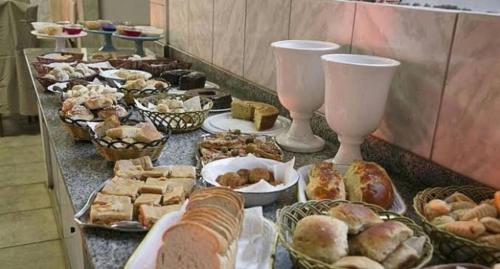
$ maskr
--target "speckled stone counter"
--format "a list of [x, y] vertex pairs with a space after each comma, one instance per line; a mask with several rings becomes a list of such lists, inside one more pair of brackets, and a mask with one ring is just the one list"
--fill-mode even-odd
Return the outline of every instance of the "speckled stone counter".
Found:
[[[41, 85], [33, 79], [37, 94], [41, 115], [41, 122], [46, 125], [49, 138], [55, 151], [55, 156], [60, 169], [75, 212], [82, 208], [90, 194], [104, 181], [112, 175], [112, 163], [106, 161], [98, 154], [92, 143], [74, 142], [65, 131], [57, 114], [60, 104], [60, 96], [45, 92]], [[392, 176], [394, 183], [406, 202], [408, 208], [407, 217], [416, 218], [412, 206], [412, 199], [418, 191], [428, 187], [435, 186], [471, 184], [471, 181], [410, 154], [375, 138], [369, 138], [363, 146], [363, 153], [366, 159], [374, 160], [382, 164]], [[83, 248], [87, 251], [89, 261], [94, 268], [122, 268], [145, 234], [116, 232], [96, 229], [82, 229]], [[276, 96], [246, 82], [233, 77], [223, 71], [211, 68], [209, 65], [176, 51], [171, 51], [171, 55], [194, 63], [194, 68], [199, 69], [207, 73], [209, 79], [232, 91], [233, 95], [241, 98], [265, 101], [279, 106]], [[182, 164], [195, 165], [195, 143], [203, 132], [200, 130], [189, 133], [172, 135], [160, 157], [155, 165]], [[335, 135], [329, 129], [321, 116], [315, 116], [314, 121], [314, 131], [330, 141], [322, 152], [311, 154], [296, 154], [286, 153], [286, 159], [296, 156], [296, 168], [320, 160], [328, 159], [333, 157], [338, 147], [335, 141]], [[280, 198], [278, 202], [264, 208], [265, 216], [274, 221], [276, 209], [296, 201], [296, 189], [292, 189]], [[275, 268], [292, 268], [291, 262], [284, 248], [278, 247], [275, 259]], [[49, 51], [42, 49], [27, 49], [25, 52], [28, 63], [32, 62], [39, 55]], [[29, 63], [32, 74], [36, 73], [34, 69]]]

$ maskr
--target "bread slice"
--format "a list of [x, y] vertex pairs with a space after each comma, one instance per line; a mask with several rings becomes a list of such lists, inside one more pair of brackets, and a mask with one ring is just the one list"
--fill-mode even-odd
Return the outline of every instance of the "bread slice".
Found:
[[209, 205], [216, 206], [225, 209], [229, 213], [240, 221], [242, 220], [242, 214], [241, 209], [235, 201], [224, 196], [218, 195], [211, 195], [213, 196], [198, 197], [200, 196], [195, 197], [191, 196], [189, 202], [187, 206], [187, 210], [189, 210], [198, 207], [203, 207]]
[[185, 214], [182, 219], [182, 221], [193, 221], [200, 224], [205, 226], [213, 230], [223, 237], [227, 242], [232, 242], [233, 238], [231, 231], [216, 221], [207, 218], [202, 215]]
[[389, 269], [398, 269], [409, 268], [413, 266], [418, 260], [422, 254], [423, 247], [425, 243], [426, 238], [422, 236], [420, 237], [411, 237], [405, 241], [393, 252], [382, 262], [384, 268]]
[[140, 129], [136, 127], [132, 126], [120, 126], [120, 127], [108, 129], [106, 132], [106, 136], [107, 136], [113, 139], [114, 139], [135, 138]]
[[166, 192], [168, 187], [168, 183], [166, 181], [156, 178], [147, 178], [145, 184], [141, 186], [140, 191], [142, 193], [151, 193], [160, 194], [160, 195]]
[[143, 193], [138, 196], [138, 197], [134, 202], [134, 215], [136, 216], [138, 215], [139, 207], [142, 205], [161, 206], [160, 205], [162, 197], [161, 194]]
[[221, 193], [226, 194], [234, 198], [235, 200], [239, 205], [242, 210], [244, 206], [244, 200], [243, 195], [232, 190], [232, 189], [225, 187], [212, 187], [210, 188], [206, 188], [202, 190], [205, 193]]
[[116, 203], [127, 204], [131, 203], [131, 198], [127, 196], [121, 196], [104, 194], [99, 192], [95, 195], [97, 196], [94, 198], [93, 204], [103, 204], [101, 205], [108, 204], [112, 204]]
[[102, 122], [96, 125], [95, 129], [95, 133], [96, 133], [98, 137], [104, 137], [106, 134], [107, 130], [114, 128], [116, 128], [120, 126], [120, 122], [117, 116], [114, 115], [107, 118]]
[[105, 185], [101, 191], [101, 193], [105, 194], [123, 196], [128, 196], [134, 199], [136, 198], [140, 187], [143, 183], [139, 181], [119, 178], [114, 177], [110, 182], [109, 182]]
[[176, 186], [168, 189], [166, 193], [164, 193], [163, 198], [162, 204], [164, 205], [177, 204], [182, 204], [184, 201], [185, 197], [184, 188], [181, 186]]
[[180, 205], [160, 206], [162, 207], [147, 205], [144, 204], [139, 206], [139, 208], [138, 219], [141, 224], [149, 228], [150, 228], [163, 216], [168, 213], [180, 210], [181, 206]]
[[196, 176], [196, 169], [194, 166], [184, 165], [175, 165], [173, 166], [169, 166], [170, 172], [168, 176], [168, 178], [193, 178], [193, 180]]
[[109, 225], [121, 221], [128, 221], [132, 220], [133, 214], [133, 208], [132, 204], [128, 203], [115, 203], [113, 204], [95, 204], [91, 205], [90, 218], [90, 222], [96, 224], [104, 224]]
[[186, 197], [189, 197], [192, 190], [194, 188], [195, 182], [194, 178], [169, 178], [165, 179], [169, 187], [167, 188], [173, 188], [177, 186], [182, 186], [184, 190]]
[[140, 128], [133, 138], [137, 141], [140, 142], [149, 143], [162, 138], [163, 136], [156, 128], [152, 123], [148, 122], [143, 122], [145, 123], [140, 123], [135, 126], [136, 127]]
[[193, 217], [200, 216], [206, 219], [214, 222], [228, 229], [230, 233], [230, 237], [227, 241], [231, 241], [239, 236], [240, 228], [240, 223], [233, 217], [228, 214], [223, 210], [219, 208], [213, 207], [207, 207], [205, 208], [198, 208], [186, 211], [183, 217]]

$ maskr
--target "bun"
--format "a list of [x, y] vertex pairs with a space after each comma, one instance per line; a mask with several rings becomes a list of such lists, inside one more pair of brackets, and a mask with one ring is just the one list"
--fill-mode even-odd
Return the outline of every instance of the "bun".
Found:
[[93, 110], [101, 109], [103, 108], [112, 106], [114, 102], [113, 103], [113, 99], [104, 97], [102, 96], [98, 96], [96, 97], [92, 97], [85, 101], [84, 104], [88, 109]]
[[485, 230], [486, 230], [483, 224], [477, 221], [454, 221], [456, 222], [447, 223], [441, 226], [442, 229], [456, 235], [470, 239], [474, 239], [484, 234]]
[[497, 212], [496, 208], [491, 205], [487, 204], [482, 204], [470, 209], [466, 212], [460, 217], [460, 220], [464, 220], [480, 219], [484, 217], [491, 217], [496, 218], [497, 214]]
[[140, 128], [133, 138], [137, 141], [140, 142], [149, 143], [153, 141], [161, 139], [163, 136], [156, 128], [152, 123], [148, 122], [143, 122], [145, 123], [140, 123], [135, 126], [139, 128]]
[[439, 199], [435, 199], [430, 201], [424, 206], [424, 213], [427, 218], [427, 219], [432, 220], [436, 217], [449, 214], [451, 210], [450, 206], [444, 201]]
[[417, 262], [422, 253], [424, 245], [426, 240], [425, 237], [411, 237], [400, 245], [400, 246], [383, 261], [383, 265], [385, 269], [400, 269], [409, 268]]
[[315, 163], [311, 169], [308, 176], [309, 177], [309, 181], [306, 188], [306, 193], [309, 199], [315, 200], [328, 199], [346, 199], [346, 193], [343, 179], [341, 174], [337, 170], [335, 166], [332, 162], [322, 162], [320, 163]]
[[396, 250], [401, 243], [413, 235], [413, 231], [401, 222], [400, 222], [390, 220], [385, 222], [372, 226], [354, 238], [351, 245], [351, 251], [355, 254], [361, 254], [376, 261], [381, 262], [387, 258], [390, 254]]
[[349, 195], [349, 200], [354, 201], [361, 201], [377, 205], [385, 209], [389, 208], [393, 202], [394, 198], [394, 192], [392, 182], [389, 176], [384, 168], [374, 162], [368, 162], [359, 160], [355, 160], [350, 166], [345, 176], [345, 183], [347, 191]]
[[477, 238], [477, 241], [493, 247], [500, 248], [500, 234], [496, 234], [494, 235], [488, 235]]
[[342, 258], [333, 264], [336, 268], [337, 267], [352, 269], [384, 269], [384, 267], [377, 262], [363, 256], [347, 256]]
[[328, 263], [332, 263], [347, 255], [348, 249], [347, 233], [348, 229], [347, 225], [341, 221], [328, 216], [314, 215], [312, 216], [308, 216], [302, 219], [297, 224], [293, 236], [293, 247], [297, 250], [311, 257]]
[[95, 132], [98, 137], [103, 137], [105, 136], [107, 131], [110, 129], [116, 128], [120, 126], [120, 122], [117, 116], [111, 116], [107, 118], [102, 122], [97, 124], [95, 128]]
[[362, 205], [345, 203], [331, 208], [329, 212], [330, 216], [331, 216], [344, 222], [348, 225], [349, 230], [349, 234], [357, 234], [363, 231], [367, 228], [376, 224], [384, 222], [380, 218], [375, 212], [368, 208]]

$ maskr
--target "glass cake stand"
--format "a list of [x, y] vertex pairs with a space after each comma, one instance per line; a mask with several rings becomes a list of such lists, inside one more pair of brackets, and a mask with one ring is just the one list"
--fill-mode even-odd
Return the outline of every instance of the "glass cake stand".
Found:
[[115, 31], [94, 30], [87, 29], [85, 29], [86, 32], [94, 34], [102, 35], [103, 37], [104, 42], [103, 46], [98, 50], [101, 51], [108, 52], [115, 51], [116, 51], [116, 49], [113, 45], [112, 40], [112, 36]]
[[49, 39], [54, 39], [56, 42], [55, 47], [55, 51], [58, 52], [62, 52], [66, 49], [66, 45], [65, 43], [66, 39], [79, 38], [86, 36], [87, 36], [87, 32], [83, 31], [78, 34], [74, 35], [65, 34], [57, 35], [49, 35], [40, 33], [34, 30], [33, 29], [30, 33], [40, 38]]
[[164, 37], [162, 36], [164, 35], [158, 36], [136, 36], [138, 37], [131, 36], [121, 35], [116, 32], [111, 35], [118, 38], [121, 38], [127, 40], [131, 40], [135, 42], [136, 52], [137, 55], [141, 56], [145, 56], [144, 46], [143, 45], [144, 41], [155, 41], [159, 40]]

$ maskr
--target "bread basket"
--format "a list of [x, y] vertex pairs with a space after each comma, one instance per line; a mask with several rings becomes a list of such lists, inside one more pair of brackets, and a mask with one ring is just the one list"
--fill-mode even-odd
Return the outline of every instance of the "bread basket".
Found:
[[[167, 128], [156, 128], [163, 134], [162, 138], [148, 143], [142, 142], [135, 142], [131, 143], [118, 139], [110, 141], [97, 137], [90, 127], [88, 132], [90, 137], [100, 155], [109, 161], [116, 161], [126, 159], [134, 159], [145, 156], [149, 156], [154, 161], [158, 159], [171, 133]], [[124, 123], [126, 124], [136, 124], [140, 121], [129, 120]]]
[[[152, 111], [136, 106], [143, 117], [150, 119], [157, 128], [165, 127], [169, 129], [174, 133], [179, 133], [193, 131], [200, 128], [205, 120], [208, 116], [209, 112], [213, 105], [213, 102], [209, 99], [205, 97], [200, 97], [201, 105], [203, 109], [199, 111], [192, 111], [177, 113], [179, 112], [169, 112], [165, 113]], [[159, 100], [167, 98], [178, 98], [184, 101], [190, 98], [184, 95], [179, 95], [159, 94], [149, 97], [141, 98], [137, 101], [144, 104], [148, 102], [156, 105]]]
[[168, 84], [169, 86], [165, 88], [157, 89], [145, 88], [147, 89], [128, 89], [120, 88], [119, 91], [123, 93], [124, 93], [124, 102], [128, 105], [133, 105], [134, 103], [134, 99], [139, 98], [143, 98], [149, 96], [158, 94], [163, 93], [167, 93], [170, 89], [170, 84], [164, 80], [162, 79], [156, 79], [154, 80], [161, 81]]
[[79, 53], [63, 52], [59, 54], [64, 55], [70, 55], [71, 57], [65, 60], [61, 60], [45, 58], [44, 56], [48, 54], [53, 54], [54, 52], [50, 53], [48, 53], [37, 56], [38, 63], [39, 62], [45, 64], [49, 64], [55, 62], [64, 62], [71, 63], [69, 62], [79, 61], [83, 59], [84, 55], [83, 53]]
[[436, 250], [436, 254], [442, 259], [457, 262], [468, 262], [486, 265], [492, 265], [500, 262], [500, 248], [483, 245], [476, 242], [439, 229], [434, 225], [429, 222], [423, 213], [423, 209], [426, 203], [433, 199], [444, 199], [455, 192], [460, 192], [466, 195], [473, 200], [478, 203], [482, 201], [493, 197], [495, 190], [486, 187], [474, 186], [469, 186], [457, 186], [439, 187], [426, 189], [420, 192], [415, 196], [413, 206], [422, 223], [424, 231], [429, 235]]
[[[280, 243], [287, 249], [295, 266], [297, 268], [343, 269], [310, 257], [294, 249], [292, 244], [293, 232], [299, 220], [307, 216], [314, 215], [327, 215], [330, 208], [343, 203], [361, 204], [375, 211], [383, 219], [389, 219], [401, 222], [414, 231], [415, 235], [427, 237], [422, 229], [412, 220], [395, 213], [387, 211], [377, 206], [359, 202], [353, 202], [342, 200], [314, 200], [283, 207], [277, 211], [277, 217], [276, 221], [278, 228], [278, 234]], [[433, 251], [433, 247], [428, 237], [424, 246], [424, 248], [422, 256], [412, 268], [421, 268], [431, 260]]]
[[63, 127], [68, 133], [72, 138], [73, 140], [78, 141], [91, 141], [89, 133], [87, 129], [87, 120], [78, 120], [70, 119], [72, 118], [66, 116], [59, 110], [58, 112], [59, 116], [63, 123]]

